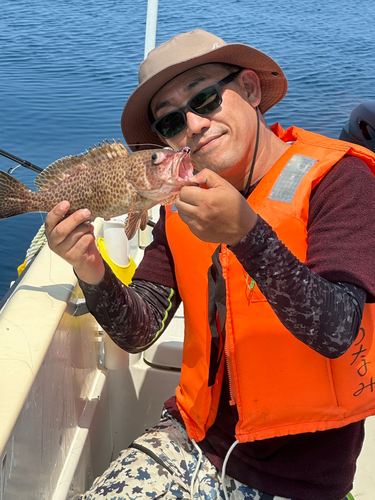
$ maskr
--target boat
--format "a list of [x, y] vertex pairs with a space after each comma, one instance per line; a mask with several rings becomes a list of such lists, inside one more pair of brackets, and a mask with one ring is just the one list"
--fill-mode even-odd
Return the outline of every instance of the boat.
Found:
[[[178, 382], [182, 356], [183, 330], [183, 311], [179, 310], [164, 337], [143, 354], [135, 355], [129, 354], [117, 347], [88, 312], [71, 266], [50, 251], [45, 244], [22, 274], [18, 282], [0, 310], [0, 337], [2, 345], [0, 357], [0, 472], [0, 500], [35, 499], [61, 500], [77, 498], [123, 449], [144, 430], [158, 421], [164, 401], [172, 394]], [[130, 256], [138, 263], [151, 234], [147, 231], [130, 241]], [[97, 237], [101, 237], [103, 221], [97, 219], [95, 226]]]
[[[164, 401], [172, 395], [179, 379], [182, 355], [184, 319], [182, 306], [177, 312], [166, 332], [151, 348], [140, 354], [129, 354], [117, 347], [89, 313], [71, 266], [53, 253], [46, 244], [40, 244], [38, 250], [28, 259], [24, 270], [0, 304], [0, 500], [76, 500], [107, 467], [112, 460], [139, 435], [158, 421]], [[374, 457], [375, 443], [375, 416], [366, 420], [366, 440], [359, 460], [352, 494], [359, 500], [373, 500], [375, 490]], [[144, 249], [151, 240], [151, 228], [137, 234], [126, 246], [126, 252], [117, 260], [128, 280], [142, 257]], [[105, 221], [97, 219], [95, 223], [95, 234], [98, 240], [107, 238]], [[156, 29], [155, 3], [150, 2], [154, 11], [152, 23]], [[158, 209], [152, 209], [151, 217], [156, 221]], [[111, 261], [111, 245], [107, 240], [106, 247]], [[145, 51], [150, 49], [151, 40]]]

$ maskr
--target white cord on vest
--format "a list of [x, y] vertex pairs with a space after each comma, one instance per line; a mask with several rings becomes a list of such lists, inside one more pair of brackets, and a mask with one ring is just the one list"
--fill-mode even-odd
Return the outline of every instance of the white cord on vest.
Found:
[[194, 446], [198, 452], [198, 460], [197, 465], [192, 478], [190, 490], [190, 496], [191, 500], [195, 499], [194, 498], [194, 484], [202, 462], [203, 455], [202, 451], [195, 441], [196, 440], [192, 439], [192, 442]]
[[221, 480], [225, 498], [227, 500], [229, 500], [229, 498], [227, 490], [225, 483], [225, 479], [226, 469], [227, 463], [232, 452], [235, 447], [239, 442], [237, 439], [231, 446], [228, 451], [226, 455], [224, 460], [222, 469]]

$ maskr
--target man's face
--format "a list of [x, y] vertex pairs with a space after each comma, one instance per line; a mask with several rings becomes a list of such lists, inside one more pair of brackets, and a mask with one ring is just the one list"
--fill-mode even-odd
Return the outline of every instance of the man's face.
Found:
[[[187, 124], [185, 129], [170, 139], [165, 140], [167, 144], [176, 150], [186, 146], [190, 147], [192, 163], [197, 170], [208, 168], [214, 171], [230, 182], [238, 189], [242, 189], [253, 157], [256, 131], [256, 111], [249, 102], [249, 95], [253, 90], [243, 76], [246, 72], [253, 79], [257, 80], [256, 75], [249, 70], [245, 70], [239, 74], [236, 80], [220, 88], [223, 100], [219, 108], [208, 115], [200, 116], [185, 109]], [[210, 64], [194, 68], [178, 76], [169, 82], [156, 93], [151, 102], [151, 110], [155, 119], [167, 113], [183, 106], [197, 93], [204, 88], [221, 80], [231, 73], [229, 69], [218, 64]]]

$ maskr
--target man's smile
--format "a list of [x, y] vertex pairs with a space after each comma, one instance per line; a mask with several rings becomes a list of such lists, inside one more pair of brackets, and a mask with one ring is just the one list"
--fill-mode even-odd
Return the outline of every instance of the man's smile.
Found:
[[215, 142], [225, 134], [223, 133], [217, 133], [209, 136], [208, 137], [204, 137], [200, 140], [195, 148], [192, 148], [192, 152], [193, 154], [201, 151], [204, 151], [210, 148], [213, 144]]

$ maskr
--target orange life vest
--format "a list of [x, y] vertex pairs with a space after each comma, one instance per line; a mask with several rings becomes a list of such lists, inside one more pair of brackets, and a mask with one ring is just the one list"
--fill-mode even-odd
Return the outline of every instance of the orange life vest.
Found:
[[[244, 442], [306, 432], [322, 431], [343, 426], [375, 414], [375, 344], [373, 340], [375, 320], [375, 308], [373, 304], [366, 304], [360, 332], [350, 349], [338, 359], [327, 359], [298, 340], [283, 326], [257, 286], [249, 286], [251, 279], [231, 251], [222, 244], [220, 260], [226, 285], [225, 357], [229, 376], [231, 404], [237, 404], [239, 419], [236, 429], [236, 437], [239, 442]], [[176, 393], [178, 407], [185, 422], [190, 438], [201, 441], [216, 418], [225, 367], [223, 355], [213, 385], [208, 384], [211, 347], [211, 335], [208, 318], [208, 270], [212, 263], [211, 257], [218, 245], [203, 242], [194, 236], [172, 208], [167, 206], [166, 231], [174, 262], [179, 291], [184, 304], [185, 322], [185, 336], [181, 377]], [[294, 127], [285, 131], [274, 125], [273, 130], [284, 142], [294, 142], [261, 181], [250, 196], [248, 202], [257, 213], [269, 223], [289, 249], [302, 261], [306, 261], [307, 239], [307, 224], [311, 191], [330, 169], [345, 155], [354, 155], [364, 160], [375, 174], [375, 154], [362, 147], [314, 134]]]

